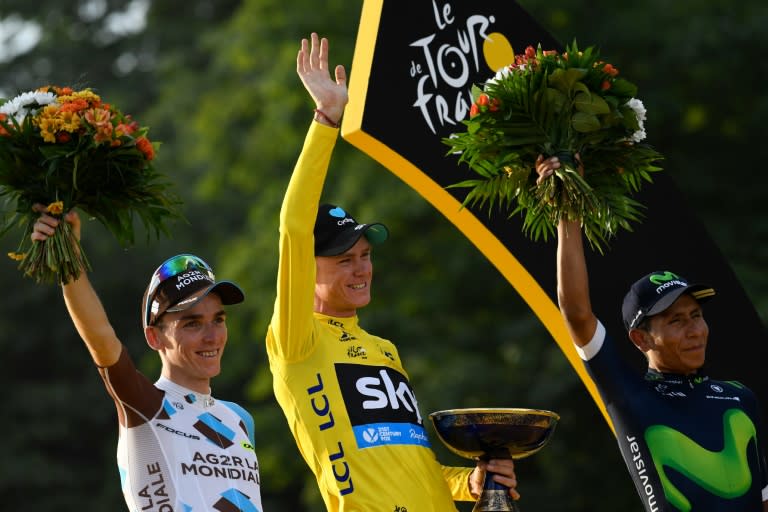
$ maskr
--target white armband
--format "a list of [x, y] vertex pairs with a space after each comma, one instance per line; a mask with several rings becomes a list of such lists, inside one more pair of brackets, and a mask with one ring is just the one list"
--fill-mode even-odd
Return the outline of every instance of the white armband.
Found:
[[606, 331], [602, 323], [598, 319], [595, 332], [591, 340], [585, 345], [581, 347], [576, 346], [576, 351], [582, 360], [588, 361], [598, 353], [602, 347], [605, 339]]

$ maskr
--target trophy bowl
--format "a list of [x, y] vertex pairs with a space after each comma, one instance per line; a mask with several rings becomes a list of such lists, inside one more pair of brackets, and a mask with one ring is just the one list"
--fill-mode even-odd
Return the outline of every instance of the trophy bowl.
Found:
[[[441, 441], [449, 450], [462, 457], [475, 460], [506, 459], [519, 459], [532, 455], [544, 447], [549, 440], [559, 419], [559, 415], [553, 412], [544, 410], [519, 408], [467, 408], [433, 412], [429, 416]], [[487, 472], [483, 491], [472, 512], [489, 511], [518, 511], [517, 506], [508, 493], [508, 489], [492, 480], [493, 474]]]

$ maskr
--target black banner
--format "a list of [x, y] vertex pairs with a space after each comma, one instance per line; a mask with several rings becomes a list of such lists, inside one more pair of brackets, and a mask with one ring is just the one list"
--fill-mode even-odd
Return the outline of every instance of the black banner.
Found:
[[[522, 234], [520, 221], [461, 207], [465, 191], [445, 187], [476, 175], [449, 155], [441, 139], [464, 128], [458, 120], [465, 118], [471, 104], [471, 85], [483, 83], [516, 54], [540, 43], [543, 49], [562, 49], [561, 45], [518, 5], [510, 0], [477, 2], [434, 0], [405, 4], [391, 0], [365, 0], [350, 77], [350, 100], [342, 128], [342, 137], [381, 163], [418, 192], [462, 231], [507, 279], [546, 326], [587, 387], [609, 422], [603, 405], [574, 350], [556, 306], [555, 241], [533, 243]], [[704, 309], [711, 330], [706, 365], [712, 378], [741, 381], [760, 396], [764, 413], [768, 402], [768, 375], [761, 369], [768, 357], [765, 329], [736, 276], [672, 179], [674, 168], [654, 175], [654, 183], [635, 198], [647, 207], [645, 219], [630, 232], [621, 232], [604, 255], [588, 252], [592, 302], [596, 314], [615, 337], [625, 336], [620, 314], [622, 297], [633, 281], [652, 270], [672, 270], [692, 281], [710, 283], [718, 294]], [[641, 372], [646, 363], [629, 341], [621, 346]]]

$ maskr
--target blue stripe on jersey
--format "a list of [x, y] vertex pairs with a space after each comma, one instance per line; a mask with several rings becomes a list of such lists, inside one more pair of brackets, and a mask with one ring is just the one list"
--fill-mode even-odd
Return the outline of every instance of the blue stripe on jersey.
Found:
[[164, 411], [168, 414], [169, 417], [176, 413], [176, 409], [167, 399], [163, 399], [163, 407]]
[[198, 419], [213, 430], [218, 434], [224, 437], [232, 442], [235, 436], [235, 432], [222, 423], [222, 422], [210, 413], [205, 413], [198, 416]]
[[250, 413], [249, 413], [241, 406], [233, 402], [218, 400], [218, 402], [225, 405], [236, 413], [240, 417], [244, 424], [247, 432], [247, 435], [252, 446], [255, 446], [255, 426], [254, 421]]
[[237, 489], [230, 489], [220, 494], [220, 495], [233, 505], [236, 506], [239, 511], [244, 512], [260, 512], [258, 508], [251, 502], [247, 496]]

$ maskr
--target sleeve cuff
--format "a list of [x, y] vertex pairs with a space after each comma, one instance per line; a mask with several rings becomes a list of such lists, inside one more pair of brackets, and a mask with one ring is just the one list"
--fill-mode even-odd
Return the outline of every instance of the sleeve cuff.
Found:
[[584, 361], [588, 361], [596, 355], [601, 349], [605, 339], [606, 332], [602, 323], [598, 320], [595, 333], [590, 341], [585, 345], [581, 347], [576, 346], [576, 350], [580, 358]]

